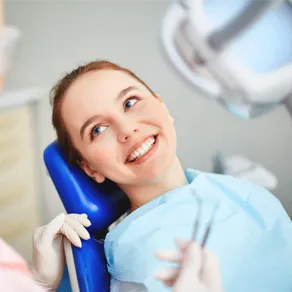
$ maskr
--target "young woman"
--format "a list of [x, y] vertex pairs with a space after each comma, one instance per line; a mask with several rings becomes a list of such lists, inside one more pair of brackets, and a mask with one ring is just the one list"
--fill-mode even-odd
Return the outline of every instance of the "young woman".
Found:
[[[70, 162], [78, 164], [84, 172], [98, 183], [103, 183], [105, 179], [109, 179], [117, 184], [127, 195], [131, 203], [129, 215], [106, 235], [105, 250], [109, 272], [112, 277], [111, 288], [114, 292], [120, 287], [142, 291], [169, 291], [169, 288], [153, 276], [154, 272], [164, 264], [153, 255], [155, 251], [161, 249], [175, 249], [174, 237], [191, 238], [195, 215], [198, 210], [198, 201], [202, 201], [203, 211], [199, 235], [203, 232], [215, 206], [218, 207], [214, 218], [212, 233], [209, 238], [207, 246], [217, 257], [220, 265], [224, 292], [245, 291], [286, 292], [291, 291], [292, 281], [292, 226], [291, 221], [278, 200], [266, 190], [257, 185], [230, 177], [183, 169], [176, 152], [177, 144], [174, 122], [161, 97], [157, 94], [131, 71], [107, 61], [96, 61], [77, 68], [60, 80], [52, 91], [53, 121], [59, 143]], [[190, 140], [195, 143], [195, 137], [190, 135]], [[81, 243], [76, 238], [76, 244]], [[45, 254], [41, 253], [40, 258]]]

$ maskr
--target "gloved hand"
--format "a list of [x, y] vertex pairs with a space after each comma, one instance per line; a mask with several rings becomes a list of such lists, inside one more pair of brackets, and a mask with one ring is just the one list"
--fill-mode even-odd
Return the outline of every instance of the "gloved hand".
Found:
[[89, 227], [91, 224], [86, 214], [60, 214], [48, 224], [37, 228], [34, 233], [33, 242], [33, 262], [32, 273], [35, 279], [35, 281], [47, 291], [56, 291], [60, 284], [62, 278], [65, 262], [65, 258], [63, 246], [63, 240], [65, 235], [71, 243], [77, 247], [81, 247], [81, 242], [80, 238], [86, 240], [91, 237], [85, 227]]
[[161, 270], [156, 273], [155, 277], [162, 281], [167, 286], [173, 287], [173, 292], [222, 292], [222, 286], [218, 263], [216, 257], [211, 252], [206, 249], [203, 249], [198, 243], [179, 240], [177, 242], [180, 248], [180, 251], [164, 250], [156, 252], [156, 255], [159, 259], [170, 262], [175, 262], [179, 264], [179, 268], [170, 268]]

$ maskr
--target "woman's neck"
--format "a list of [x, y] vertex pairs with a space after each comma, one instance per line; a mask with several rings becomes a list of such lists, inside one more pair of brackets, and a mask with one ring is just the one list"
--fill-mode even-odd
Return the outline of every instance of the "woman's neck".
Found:
[[130, 200], [131, 204], [130, 212], [132, 212], [136, 209], [150, 201], [167, 192], [178, 187], [188, 184], [187, 178], [186, 178], [184, 170], [178, 158], [176, 157], [171, 167], [158, 179], [151, 183], [143, 185], [135, 186], [121, 186], [122, 190], [126, 193]]

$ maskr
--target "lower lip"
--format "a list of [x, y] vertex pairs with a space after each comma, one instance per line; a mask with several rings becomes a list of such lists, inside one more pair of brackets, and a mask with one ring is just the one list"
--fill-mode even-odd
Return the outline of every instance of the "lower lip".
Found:
[[157, 149], [158, 148], [159, 136], [158, 134], [156, 137], [155, 145], [154, 143], [152, 147], [147, 153], [148, 154], [146, 154], [140, 158], [139, 158], [132, 162], [127, 162], [127, 164], [141, 164], [143, 163], [151, 157]]

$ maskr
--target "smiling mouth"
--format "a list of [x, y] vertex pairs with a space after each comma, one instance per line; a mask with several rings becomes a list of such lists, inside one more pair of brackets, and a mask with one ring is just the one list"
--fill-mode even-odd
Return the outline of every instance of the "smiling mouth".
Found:
[[157, 134], [156, 136], [152, 136], [147, 138], [142, 144], [129, 155], [126, 161], [126, 162], [131, 163], [136, 161], [140, 159], [146, 155], [153, 147], [155, 144], [157, 138]]

